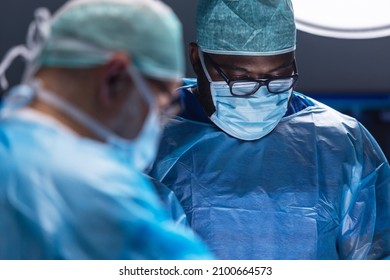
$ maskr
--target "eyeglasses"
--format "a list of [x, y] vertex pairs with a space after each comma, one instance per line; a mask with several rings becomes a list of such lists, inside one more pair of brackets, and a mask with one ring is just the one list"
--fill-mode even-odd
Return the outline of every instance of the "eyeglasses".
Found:
[[261, 86], [267, 86], [268, 92], [276, 94], [286, 92], [292, 88], [298, 79], [298, 73], [296, 63], [294, 58], [293, 64], [293, 68], [294, 74], [287, 76], [281, 76], [273, 78], [267, 79], [245, 79], [233, 80], [229, 79], [225, 73], [221, 69], [211, 58], [207, 53], [203, 53], [206, 58], [208, 59], [212, 66], [223, 79], [229, 85], [230, 91], [233, 96], [248, 96], [256, 93]]

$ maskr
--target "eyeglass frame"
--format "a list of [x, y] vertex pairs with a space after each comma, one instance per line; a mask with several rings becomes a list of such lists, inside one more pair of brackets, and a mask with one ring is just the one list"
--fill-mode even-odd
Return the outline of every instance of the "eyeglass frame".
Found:
[[[272, 92], [269, 88], [269, 83], [276, 80], [287, 79], [293, 79], [291, 86], [285, 91], [289, 90], [294, 87], [294, 86], [297, 81], [299, 76], [296, 64], [296, 62], [295, 57], [292, 63], [293, 67], [294, 74], [286, 76], [279, 76], [274, 78], [266, 79], [244, 79], [232, 80], [228, 78], [228, 77], [222, 70], [218, 65], [208, 54], [208, 53], [203, 52], [202, 54], [210, 61], [212, 66], [228, 85], [230, 90], [230, 93], [234, 96], [238, 96], [242, 97], [249, 96], [254, 94], [258, 91], [260, 87], [266, 85], [269, 92], [275, 94], [279, 94], [286, 91], [278, 92]], [[258, 84], [257, 88], [256, 86], [253, 91], [247, 94], [234, 94], [232, 89], [233, 85], [238, 82], [254, 82], [258, 83]]]

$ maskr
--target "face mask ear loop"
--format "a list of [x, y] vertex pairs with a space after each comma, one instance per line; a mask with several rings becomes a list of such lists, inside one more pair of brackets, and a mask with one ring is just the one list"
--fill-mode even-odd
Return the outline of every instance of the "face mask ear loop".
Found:
[[206, 76], [206, 77], [211, 84], [212, 80], [210, 75], [208, 71], [204, 61], [204, 57], [203, 53], [200, 49], [199, 47], [198, 50], [198, 51], [201, 64], [204, 72]]
[[156, 99], [154, 95], [149, 87], [145, 82], [138, 70], [132, 65], [130, 65], [128, 69], [134, 83], [139, 92], [147, 103], [149, 107], [149, 110], [154, 110], [156, 107]]
[[26, 38], [26, 45], [19, 45], [12, 48], [7, 52], [3, 60], [0, 64], [0, 85], [3, 90], [6, 90], [9, 86], [9, 84], [5, 74], [8, 69], [12, 64], [15, 59], [20, 56], [26, 61], [26, 70], [24, 74], [23, 81], [29, 80], [37, 68], [32, 66], [33, 61], [37, 58], [42, 49], [44, 42], [49, 35], [50, 19], [50, 13], [48, 9], [44, 8], [40, 8], [35, 11], [35, 18], [29, 27]]

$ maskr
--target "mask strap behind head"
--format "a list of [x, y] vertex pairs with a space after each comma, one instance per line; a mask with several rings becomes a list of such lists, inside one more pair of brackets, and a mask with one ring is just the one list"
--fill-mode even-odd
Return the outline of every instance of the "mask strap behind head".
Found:
[[[3, 90], [7, 89], [9, 85], [7, 80], [5, 74], [7, 70], [12, 64], [15, 59], [20, 56], [28, 63], [34, 61], [42, 50], [45, 41], [49, 34], [50, 26], [50, 20], [51, 18], [49, 10], [46, 8], [38, 8], [35, 12], [35, 18], [31, 24], [30, 24], [26, 38], [26, 45], [19, 45], [12, 48], [7, 52], [3, 60], [0, 64], [0, 85]], [[25, 72], [23, 79], [24, 81], [30, 78], [37, 67], [32, 65], [27, 64]]]

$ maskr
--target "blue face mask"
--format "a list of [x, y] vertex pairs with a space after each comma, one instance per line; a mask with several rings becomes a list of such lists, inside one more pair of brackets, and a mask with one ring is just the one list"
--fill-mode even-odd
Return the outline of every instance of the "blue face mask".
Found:
[[[210, 117], [211, 121], [226, 133], [236, 138], [247, 141], [260, 139], [265, 136], [273, 130], [283, 117], [287, 110], [289, 99], [292, 93], [292, 89], [282, 93], [275, 94], [269, 92], [266, 86], [259, 87], [259, 90], [252, 95], [244, 97], [237, 96], [233, 96], [230, 91], [228, 84], [224, 81], [212, 81], [204, 62], [203, 56], [200, 52], [200, 59], [204, 72], [210, 83], [210, 90], [212, 98], [216, 111]], [[254, 87], [249, 85], [249, 90]]]
[[129, 140], [112, 133], [106, 134], [106, 139], [107, 143], [116, 148], [124, 152], [129, 159], [129, 161], [133, 162], [140, 171], [143, 171], [151, 165], [156, 157], [161, 133], [161, 129], [159, 117], [156, 110], [149, 109], [151, 110], [145, 120], [141, 130], [137, 137], [135, 139]]
[[287, 110], [288, 101], [291, 95], [292, 90], [282, 93], [277, 94], [269, 93], [266, 87], [260, 87], [256, 93], [247, 97], [239, 97], [231, 95], [229, 87], [225, 82], [210, 82], [210, 88], [213, 101], [216, 111], [209, 117], [213, 122], [226, 133], [236, 138], [247, 141], [260, 139], [272, 131], [283, 117]]
[[143, 171], [152, 164], [157, 154], [161, 133], [161, 128], [159, 115], [155, 106], [155, 99], [153, 94], [145, 83], [141, 76], [135, 68], [130, 68], [129, 71], [131, 74], [136, 87], [143, 95], [149, 106], [149, 112], [147, 117], [140, 132], [136, 138], [132, 140], [125, 139], [114, 134], [107, 135], [107, 142], [113, 146], [118, 148], [123, 151], [126, 151], [139, 170]]

